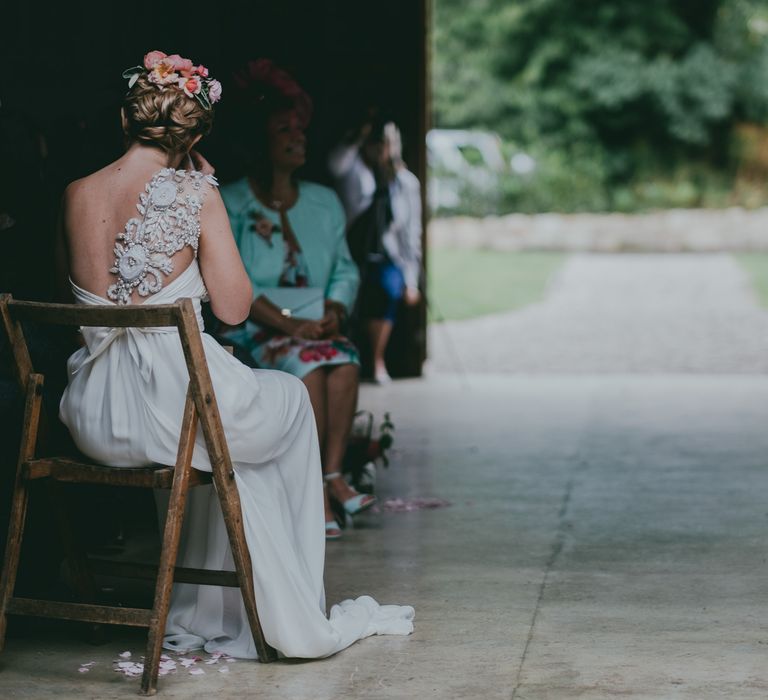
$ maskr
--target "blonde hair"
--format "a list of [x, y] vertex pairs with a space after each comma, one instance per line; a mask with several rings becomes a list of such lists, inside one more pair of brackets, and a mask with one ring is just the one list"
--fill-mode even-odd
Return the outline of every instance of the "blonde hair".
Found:
[[209, 134], [213, 123], [213, 110], [204, 108], [196, 99], [188, 97], [183, 91], [172, 85], [161, 87], [149, 81], [146, 76], [141, 75], [124, 98], [123, 107], [125, 119], [124, 128], [129, 141], [137, 141], [160, 148], [170, 155], [185, 153], [190, 149], [196, 136]]

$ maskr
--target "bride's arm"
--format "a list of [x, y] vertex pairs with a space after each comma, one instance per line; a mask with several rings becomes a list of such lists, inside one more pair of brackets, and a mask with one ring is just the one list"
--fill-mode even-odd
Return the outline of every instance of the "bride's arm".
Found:
[[211, 188], [202, 207], [200, 219], [201, 227], [198, 255], [201, 272], [209, 294], [212, 311], [222, 322], [235, 326], [245, 320], [248, 315], [252, 299], [251, 285], [237, 249], [222, 199], [216, 188]]

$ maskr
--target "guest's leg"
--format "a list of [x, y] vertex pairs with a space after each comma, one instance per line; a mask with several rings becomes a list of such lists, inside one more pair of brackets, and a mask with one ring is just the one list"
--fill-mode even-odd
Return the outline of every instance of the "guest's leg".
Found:
[[[307, 387], [315, 417], [321, 451], [321, 454], [325, 454], [328, 441], [327, 436], [329, 415], [328, 408], [328, 377], [326, 368], [319, 367], [303, 377], [303, 381]], [[324, 500], [325, 522], [329, 523], [335, 519], [328, 497], [328, 488], [323, 488]], [[325, 460], [323, 460], [323, 472], [333, 471], [326, 468]]]
[[371, 319], [368, 324], [368, 328], [372, 357], [374, 378], [383, 378], [387, 376], [387, 370], [385, 362], [385, 352], [393, 326], [392, 322], [386, 319]]
[[374, 377], [378, 380], [388, 380], [388, 374], [385, 362], [385, 355], [386, 349], [397, 313], [397, 308], [404, 291], [404, 280], [401, 270], [391, 263], [380, 266], [377, 283], [380, 287], [380, 308], [373, 314], [368, 326], [372, 354]]
[[[357, 403], [359, 382], [359, 367], [354, 364], [344, 364], [327, 368], [327, 420], [326, 437], [323, 453], [323, 471], [327, 474], [342, 471], [342, 462], [347, 445]], [[328, 482], [330, 493], [334, 498], [342, 502], [354, 496], [355, 492], [342, 477]]]
[[307, 388], [315, 417], [320, 445], [321, 453], [324, 448], [325, 444], [327, 410], [328, 401], [327, 396], [327, 378], [326, 371], [323, 367], [319, 367], [303, 377], [302, 380]]

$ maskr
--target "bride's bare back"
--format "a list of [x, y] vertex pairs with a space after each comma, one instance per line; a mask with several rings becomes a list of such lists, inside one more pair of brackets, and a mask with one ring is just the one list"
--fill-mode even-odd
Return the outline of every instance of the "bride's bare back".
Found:
[[226, 323], [240, 322], [246, 314], [251, 302], [250, 285], [236, 249], [222, 201], [212, 178], [197, 172], [163, 168], [156, 150], [138, 145], [132, 147], [123, 157], [99, 171], [70, 185], [65, 193], [63, 224], [68, 250], [70, 279], [79, 287], [117, 303], [142, 303], [149, 296], [170, 284], [189, 267], [198, 252], [201, 271], [210, 295], [214, 313]]
[[[68, 188], [65, 200], [65, 226], [70, 254], [70, 276], [75, 284], [93, 293], [119, 303], [141, 303], [148, 296], [171, 282], [191, 264], [198, 246], [197, 235], [190, 236], [189, 227], [196, 227], [198, 236], [200, 207], [212, 183], [204, 182], [202, 174], [196, 173], [197, 188], [193, 189], [186, 172], [152, 167], [135, 167], [132, 163], [117, 161], [94, 174], [76, 182]], [[188, 197], [195, 197], [194, 207], [189, 206]]]

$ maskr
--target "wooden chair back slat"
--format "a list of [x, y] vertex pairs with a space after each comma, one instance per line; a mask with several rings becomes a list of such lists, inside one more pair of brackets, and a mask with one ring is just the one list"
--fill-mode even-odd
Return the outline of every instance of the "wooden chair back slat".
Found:
[[179, 312], [178, 304], [162, 305], [136, 305], [114, 306], [110, 305], [98, 306], [59, 304], [47, 304], [34, 302], [16, 301], [9, 299], [7, 305], [8, 311], [12, 320], [54, 325], [75, 326], [138, 327], [165, 327], [178, 326]]

